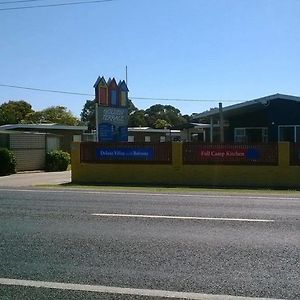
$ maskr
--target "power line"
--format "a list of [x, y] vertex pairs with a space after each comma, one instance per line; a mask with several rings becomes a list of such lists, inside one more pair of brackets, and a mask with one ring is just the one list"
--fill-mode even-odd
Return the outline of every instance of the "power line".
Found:
[[192, 99], [174, 98], [162, 98], [144, 97], [130, 97], [130, 99], [146, 100], [157, 101], [170, 101], [187, 102], [214, 102], [218, 101], [227, 102], [234, 102], [243, 101], [241, 100], [228, 100], [204, 99]]
[[14, 85], [0, 84], [0, 86], [5, 87], [20, 89], [36, 91], [45, 92], [54, 93], [67, 94], [81, 96], [94, 96], [93, 94], [81, 93], [76, 92], [64, 91], [48, 89], [35, 88], [31, 87], [18, 86]]
[[14, 4], [28, 2], [44, 1], [48, 1], [46, 0], [20, 0], [16, 1], [2, 1], [1, 0], [0, 5], [10, 4]]
[[[138, 100], [159, 101], [166, 101], [187, 102], [221, 102], [241, 102], [245, 100], [237, 100], [209, 99], [194, 99], [174, 98], [168, 98], [148, 97], [143, 97], [131, 96], [129, 98], [134, 100]], [[84, 93], [68, 91], [55, 90], [49, 89], [45, 89], [30, 87], [21, 86], [4, 84], [0, 84], [0, 86], [5, 87], [12, 88], [42, 92], [56, 93], [61, 94], [66, 94], [78, 96], [90, 96], [94, 97], [96, 95], [92, 94]]]
[[[27, 6], [22, 6], [7, 8], [0, 8], [0, 11], [16, 10], [29, 9], [38, 8], [57, 7], [62, 6], [79, 5], [88, 4], [99, 3], [116, 1], [118, 0], [91, 0], [89, 1], [70, 2], [69, 2], [54, 4], [37, 5]], [[27, 1], [26, 0], [22, 0], [25, 1]], [[33, 0], [31, 0], [31, 1], [35, 1]], [[29, 0], [27, 0], [28, 2]]]

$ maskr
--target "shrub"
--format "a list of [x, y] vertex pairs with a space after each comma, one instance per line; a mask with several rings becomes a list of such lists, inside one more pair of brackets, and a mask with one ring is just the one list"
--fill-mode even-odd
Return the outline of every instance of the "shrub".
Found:
[[0, 176], [2, 176], [16, 173], [16, 160], [15, 156], [13, 152], [5, 148], [0, 148]]
[[61, 150], [57, 150], [49, 152], [46, 155], [45, 170], [49, 172], [58, 171], [63, 171], [67, 170], [68, 166], [70, 163], [70, 154]]

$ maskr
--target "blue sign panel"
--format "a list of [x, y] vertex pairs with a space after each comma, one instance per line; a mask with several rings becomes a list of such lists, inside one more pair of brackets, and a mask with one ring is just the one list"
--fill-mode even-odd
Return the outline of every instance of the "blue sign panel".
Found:
[[112, 90], [111, 93], [111, 105], [113, 106], [117, 106], [117, 91], [116, 90]]
[[103, 124], [99, 124], [99, 141], [114, 141], [114, 126], [111, 124], [105, 123], [101, 123]]
[[260, 151], [256, 149], [252, 148], [251, 148], [247, 150], [246, 154], [246, 158], [249, 160], [259, 160], [261, 155], [260, 156]]
[[119, 127], [119, 141], [123, 142], [127, 142], [128, 140], [128, 128], [126, 127]]
[[102, 147], [96, 149], [96, 155], [97, 159], [102, 160], [151, 160], [155, 157], [154, 156], [153, 148], [149, 147], [143, 148], [114, 148]]

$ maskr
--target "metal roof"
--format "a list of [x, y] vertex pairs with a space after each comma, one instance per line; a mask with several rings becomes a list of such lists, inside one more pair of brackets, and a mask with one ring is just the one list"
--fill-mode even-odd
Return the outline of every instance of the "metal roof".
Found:
[[128, 127], [128, 132], [140, 132], [157, 133], [168, 133], [173, 132], [171, 133], [176, 133], [180, 132], [180, 130], [160, 129], [156, 129], [148, 127]]
[[[255, 99], [232, 105], [225, 107], [223, 107], [223, 114], [224, 116], [228, 116], [241, 113], [241, 112], [246, 111], [248, 112], [254, 110], [258, 109], [262, 106], [261, 105], [267, 106], [271, 103], [269, 102], [272, 101], [279, 99], [293, 101], [299, 101], [300, 103], [300, 97], [296, 96], [281, 94], [277, 93], [277, 94], [267, 96]], [[207, 117], [212, 117], [218, 115], [219, 115], [219, 108], [215, 108], [208, 111], [203, 112], [196, 115], [193, 119], [199, 119]]]
[[55, 130], [73, 130], [84, 131], [88, 129], [88, 127], [86, 126], [73, 126], [67, 125], [49, 124], [6, 124], [8, 125], [4, 125], [0, 126], [0, 130], [5, 130], [22, 129], [26, 130], [27, 129], [34, 129], [36, 130], [41, 129], [46, 130], [44, 129]]

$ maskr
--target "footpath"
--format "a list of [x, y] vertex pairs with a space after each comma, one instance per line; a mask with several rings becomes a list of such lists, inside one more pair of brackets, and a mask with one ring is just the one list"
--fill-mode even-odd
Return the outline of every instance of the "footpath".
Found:
[[37, 172], [22, 172], [15, 174], [7, 176], [0, 176], [0, 187], [30, 187], [38, 185], [55, 185], [60, 184], [67, 183], [71, 182], [71, 171], [57, 172], [47, 172], [39, 171]]

